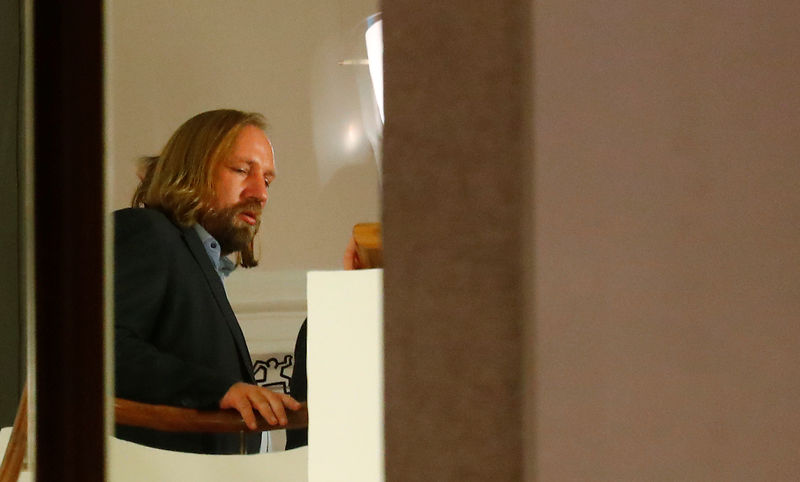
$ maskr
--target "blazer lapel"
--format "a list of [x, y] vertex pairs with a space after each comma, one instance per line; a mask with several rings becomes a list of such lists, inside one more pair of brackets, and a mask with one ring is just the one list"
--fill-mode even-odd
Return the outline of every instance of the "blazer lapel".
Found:
[[242, 331], [228, 300], [223, 284], [197, 234], [193, 228], [181, 228], [182, 236], [193, 256], [200, 266], [203, 274], [210, 288], [214, 298], [223, 314], [237, 347], [242, 364], [246, 367], [250, 383], [255, 383], [251, 358]]

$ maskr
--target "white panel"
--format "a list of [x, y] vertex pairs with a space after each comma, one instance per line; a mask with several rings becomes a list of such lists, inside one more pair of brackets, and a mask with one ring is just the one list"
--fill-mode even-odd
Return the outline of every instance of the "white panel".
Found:
[[310, 482], [361, 481], [384, 481], [383, 460], [384, 456], [383, 427], [383, 343], [382, 336], [383, 314], [382, 270], [361, 270], [357, 271], [314, 272], [308, 273], [308, 304], [309, 310], [307, 363], [309, 395], [309, 478]]
[[269, 480], [276, 482], [302, 482], [307, 480], [306, 464], [307, 450], [303, 447], [293, 450], [275, 453], [247, 455], [208, 455], [178, 452], [152, 448], [111, 437], [109, 444], [110, 461], [109, 478], [112, 482], [165, 481], [187, 481], [200, 482]]
[[[270, 481], [277, 482], [300, 482], [307, 481], [307, 447], [277, 453], [246, 455], [208, 455], [178, 452], [153, 448], [118, 439], [114, 437], [108, 437], [108, 447], [110, 463], [108, 477], [111, 482], [146, 481], [164, 482], [173, 481], [213, 482], [228, 480], [245, 481], [264, 480], [267, 473]], [[4, 452], [11, 434], [11, 426], [0, 429], [0, 458]], [[27, 482], [31, 480], [31, 471], [25, 470], [20, 473], [19, 482]]]

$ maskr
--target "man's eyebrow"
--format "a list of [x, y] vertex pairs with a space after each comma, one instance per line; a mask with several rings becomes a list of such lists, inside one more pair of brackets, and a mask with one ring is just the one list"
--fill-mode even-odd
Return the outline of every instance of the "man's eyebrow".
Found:
[[[256, 164], [254, 165], [259, 165], [259, 163], [253, 159], [243, 158], [242, 157], [241, 161], [244, 162], [250, 166]], [[266, 176], [275, 178], [276, 174], [276, 173], [274, 169], [268, 169], [264, 171], [265, 175]]]

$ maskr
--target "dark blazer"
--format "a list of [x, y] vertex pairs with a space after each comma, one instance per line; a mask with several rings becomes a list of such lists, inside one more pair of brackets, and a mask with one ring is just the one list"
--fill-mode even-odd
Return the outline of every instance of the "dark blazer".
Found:
[[[242, 332], [228, 301], [223, 285], [194, 229], [177, 227], [160, 211], [144, 208], [130, 208], [115, 212], [115, 383], [117, 397], [144, 402], [202, 409], [216, 409], [220, 400], [230, 386], [239, 381], [254, 383], [252, 363]], [[117, 426], [117, 437], [149, 446], [172, 450], [211, 454], [240, 453], [239, 434], [209, 434], [169, 433], [131, 427]], [[261, 435], [252, 433], [248, 437], [248, 452], [257, 452]]]

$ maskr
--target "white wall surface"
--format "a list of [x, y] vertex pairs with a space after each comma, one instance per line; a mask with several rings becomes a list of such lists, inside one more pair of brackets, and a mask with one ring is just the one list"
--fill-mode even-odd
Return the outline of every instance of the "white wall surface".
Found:
[[309, 272], [308, 278], [309, 319], [308, 324], [308, 403], [310, 407], [308, 441], [308, 475], [311, 482], [384, 482], [383, 315], [383, 270], [365, 270], [330, 272]]

